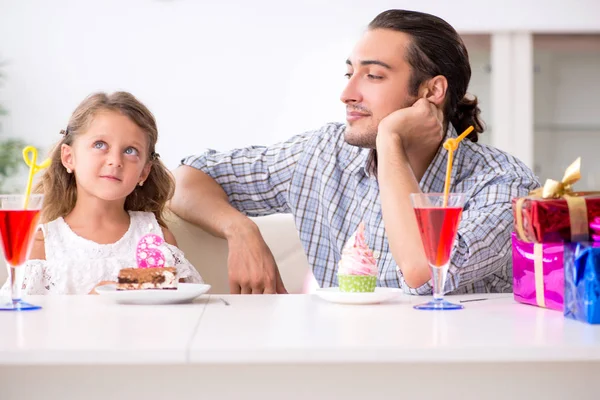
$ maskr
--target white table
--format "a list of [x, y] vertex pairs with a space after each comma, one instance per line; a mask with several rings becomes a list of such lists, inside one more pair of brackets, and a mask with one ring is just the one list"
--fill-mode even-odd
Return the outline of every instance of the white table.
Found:
[[0, 313], [0, 399], [29, 398], [93, 399], [124, 398], [165, 399], [234, 398], [255, 399], [349, 399], [418, 397], [423, 398], [520, 398], [537, 399], [598, 398], [600, 394], [594, 391], [600, 371], [600, 327], [564, 319], [561, 313], [515, 303], [511, 295], [487, 295], [461, 296], [451, 300], [487, 297], [485, 301], [465, 303], [465, 310], [440, 312], [416, 311], [410, 305], [427, 299], [405, 296], [392, 303], [369, 306], [347, 306], [328, 303], [309, 295], [281, 296], [204, 296], [193, 304], [173, 306], [126, 306], [113, 304], [97, 296], [30, 297], [30, 301], [43, 306], [43, 310], [23, 313]]

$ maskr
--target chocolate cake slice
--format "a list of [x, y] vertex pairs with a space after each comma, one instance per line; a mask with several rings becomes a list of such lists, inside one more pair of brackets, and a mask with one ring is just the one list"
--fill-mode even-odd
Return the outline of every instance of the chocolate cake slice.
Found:
[[171, 289], [177, 289], [177, 285], [178, 281], [176, 268], [172, 267], [162, 267], [158, 268], [126, 268], [119, 271], [118, 279], [117, 290], [124, 290]]

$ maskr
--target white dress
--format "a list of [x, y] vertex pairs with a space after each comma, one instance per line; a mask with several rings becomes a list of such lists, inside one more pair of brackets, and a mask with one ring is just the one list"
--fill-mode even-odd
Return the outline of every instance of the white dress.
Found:
[[[117, 281], [119, 270], [136, 266], [135, 252], [139, 239], [149, 232], [163, 237], [162, 230], [153, 213], [147, 212], [130, 212], [130, 227], [120, 240], [112, 244], [100, 244], [81, 237], [71, 230], [62, 217], [41, 226], [44, 235], [46, 260], [28, 260], [24, 266], [23, 294], [37, 295], [50, 294], [88, 294], [100, 281]], [[176, 247], [164, 244], [171, 254], [165, 254], [167, 265], [176, 267], [179, 279], [183, 278], [185, 282], [202, 283], [202, 279], [196, 269], [186, 260], [182, 251]], [[8, 281], [2, 289], [3, 295], [8, 292]]]

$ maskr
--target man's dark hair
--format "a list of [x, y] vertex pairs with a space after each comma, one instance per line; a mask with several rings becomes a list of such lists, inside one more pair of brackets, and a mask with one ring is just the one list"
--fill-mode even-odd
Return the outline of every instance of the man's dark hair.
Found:
[[471, 70], [467, 50], [461, 38], [454, 28], [441, 18], [425, 13], [403, 10], [389, 10], [381, 13], [369, 24], [369, 29], [388, 29], [408, 34], [411, 38], [411, 42], [406, 52], [406, 60], [412, 69], [409, 85], [409, 93], [413, 96], [417, 95], [419, 87], [424, 81], [439, 75], [445, 76], [448, 82], [444, 111], [445, 120], [453, 124], [459, 134], [469, 126], [473, 125], [475, 129], [468, 137], [473, 142], [478, 141], [478, 134], [484, 131], [484, 125], [479, 117], [480, 111], [477, 98], [473, 96], [466, 96], [467, 90], [471, 75]]

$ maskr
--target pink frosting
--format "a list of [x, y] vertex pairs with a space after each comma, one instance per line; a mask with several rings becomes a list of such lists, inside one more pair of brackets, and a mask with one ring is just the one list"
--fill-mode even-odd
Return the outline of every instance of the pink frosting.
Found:
[[350, 238], [342, 250], [342, 254], [338, 269], [338, 274], [357, 275], [372, 275], [377, 276], [378, 272], [376, 261], [371, 250], [367, 247], [365, 236], [365, 227], [364, 222], [361, 222], [357, 230]]

